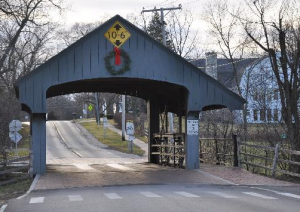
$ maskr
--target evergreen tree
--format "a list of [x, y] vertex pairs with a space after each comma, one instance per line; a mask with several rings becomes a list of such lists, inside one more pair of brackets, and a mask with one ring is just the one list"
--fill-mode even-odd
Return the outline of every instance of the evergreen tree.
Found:
[[[162, 24], [161, 22], [159, 13], [156, 11], [153, 16], [147, 28], [146, 27], [146, 32], [156, 40], [160, 42], [161, 43], [163, 43], [162, 35], [161, 30]], [[166, 29], [166, 43], [167, 47], [168, 47], [173, 50], [173, 44], [169, 37], [169, 33]]]

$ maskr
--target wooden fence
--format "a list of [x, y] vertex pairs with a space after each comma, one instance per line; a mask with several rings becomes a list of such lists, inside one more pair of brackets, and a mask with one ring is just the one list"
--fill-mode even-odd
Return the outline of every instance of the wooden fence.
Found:
[[[32, 164], [31, 159], [30, 161], [30, 156], [24, 156], [26, 157], [21, 157], [13, 159], [6, 161], [1, 162], [0, 165], [1, 169], [0, 170], [0, 186], [3, 185], [15, 182], [21, 180], [30, 178], [31, 176], [28, 171], [29, 171]], [[23, 163], [16, 164], [16, 162], [22, 162], [23, 160]]]
[[[300, 162], [294, 161], [290, 159], [286, 160], [287, 159], [281, 159], [280, 156], [281, 152], [289, 155], [289, 159], [293, 155], [300, 155], [300, 151], [289, 150], [287, 149], [281, 148], [279, 144], [278, 144], [274, 147], [265, 146], [246, 143], [244, 142], [238, 142], [239, 149], [238, 152], [238, 157], [239, 165], [242, 166], [243, 164], [247, 166], [257, 167], [263, 169], [267, 171], [268, 169], [271, 173], [272, 178], [273, 177], [278, 173], [289, 175], [295, 177], [300, 177], [300, 174], [285, 170], [281, 169], [278, 169], [278, 163], [284, 163], [289, 165], [293, 165], [300, 166]], [[247, 151], [247, 148], [263, 150], [271, 154], [268, 155], [270, 156], [264, 156], [255, 154]], [[264, 165], [262, 162], [258, 163], [257, 162], [257, 161], [261, 161], [265, 161]], [[253, 159], [259, 159], [258, 160], [253, 160]], [[269, 157], [272, 156], [274, 157]]]
[[[237, 136], [235, 135], [231, 138], [199, 138], [200, 146], [200, 162], [213, 164], [224, 165], [239, 167], [243, 167], [244, 164], [248, 170], [250, 166], [265, 170], [266, 175], [268, 171], [273, 178], [276, 174], [276, 173], [293, 176], [294, 177], [300, 177], [300, 174], [288, 171], [288, 169], [291, 165], [296, 166], [300, 166], [300, 162], [291, 160], [292, 155], [300, 155], [300, 151], [290, 150], [282, 147], [278, 144], [274, 147], [267, 146], [250, 143], [241, 142]], [[285, 165], [278, 168], [279, 163]], [[282, 155], [287, 155], [284, 159]], [[263, 154], [259, 151], [262, 151], [266, 154]]]

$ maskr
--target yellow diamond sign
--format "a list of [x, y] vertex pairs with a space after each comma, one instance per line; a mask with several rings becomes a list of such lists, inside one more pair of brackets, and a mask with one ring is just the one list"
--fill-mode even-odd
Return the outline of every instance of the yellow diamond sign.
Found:
[[119, 48], [122, 45], [128, 40], [131, 35], [120, 23], [120, 22], [116, 21], [113, 25], [104, 35], [114, 46]]

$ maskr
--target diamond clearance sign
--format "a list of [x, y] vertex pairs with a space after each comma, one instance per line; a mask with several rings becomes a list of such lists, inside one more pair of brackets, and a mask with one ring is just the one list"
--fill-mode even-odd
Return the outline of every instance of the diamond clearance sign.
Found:
[[127, 31], [127, 30], [121, 23], [117, 21], [112, 26], [104, 35], [114, 46], [118, 48], [124, 44], [129, 38], [131, 35], [129, 31]]
[[[120, 22], [116, 21], [109, 29], [109, 30], [105, 32], [104, 36], [107, 40], [113, 44], [113, 51], [109, 52], [104, 59], [105, 61], [105, 65], [108, 72], [112, 75], [120, 75], [130, 70], [130, 66], [131, 60], [129, 54], [127, 54], [124, 50], [120, 48], [130, 37], [131, 35], [130, 33]], [[114, 66], [111, 62], [111, 58], [112, 60], [114, 56], [115, 58]]]

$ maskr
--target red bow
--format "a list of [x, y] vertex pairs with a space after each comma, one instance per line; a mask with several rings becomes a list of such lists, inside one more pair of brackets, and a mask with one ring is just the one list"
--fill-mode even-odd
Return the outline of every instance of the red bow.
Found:
[[120, 55], [121, 51], [118, 47], [114, 47], [115, 57], [115, 65], [120, 65], [121, 63], [121, 59]]

